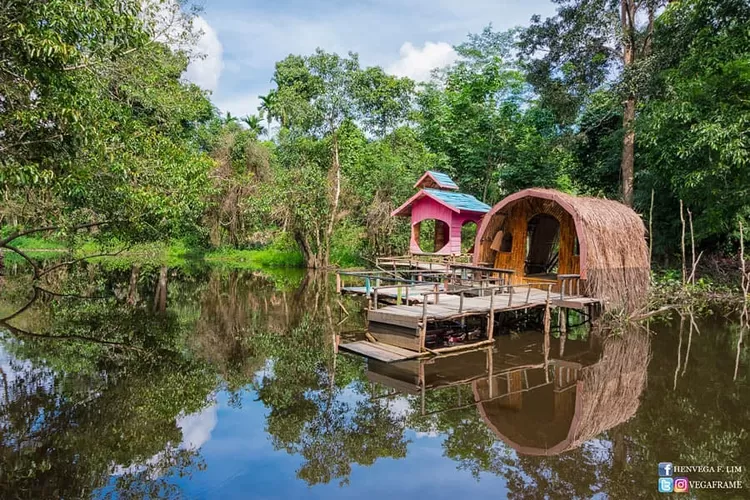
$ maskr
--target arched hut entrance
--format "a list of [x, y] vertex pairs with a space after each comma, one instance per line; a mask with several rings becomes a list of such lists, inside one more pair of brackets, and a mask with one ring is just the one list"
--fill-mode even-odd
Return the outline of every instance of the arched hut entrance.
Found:
[[534, 188], [521, 191], [505, 198], [486, 214], [478, 230], [473, 259], [475, 265], [513, 270], [512, 283], [517, 285], [529, 283], [552, 284], [555, 291], [559, 291], [564, 281], [584, 295], [605, 300], [609, 306], [615, 305], [633, 309], [640, 305], [648, 288], [649, 265], [644, 226], [640, 216], [627, 206], [611, 200], [573, 196], [555, 190]]

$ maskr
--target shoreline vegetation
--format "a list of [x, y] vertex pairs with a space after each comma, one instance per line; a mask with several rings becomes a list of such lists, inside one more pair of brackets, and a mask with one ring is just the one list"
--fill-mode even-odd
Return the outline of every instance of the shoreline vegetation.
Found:
[[[66, 255], [76, 259], [91, 255], [108, 254], [85, 259], [89, 262], [98, 263], [109, 269], [125, 269], [134, 264], [142, 266], [163, 266], [180, 268], [196, 265], [216, 266], [231, 269], [252, 269], [261, 270], [269, 268], [306, 269], [302, 253], [292, 245], [281, 241], [257, 248], [239, 249], [230, 247], [204, 248], [193, 246], [181, 241], [143, 243], [128, 246], [112, 241], [102, 243], [92, 240], [83, 241], [71, 247], [61, 240], [33, 237], [22, 237], [15, 240], [15, 246], [34, 259], [40, 262], [59, 259]], [[733, 263], [728, 258], [708, 257], [694, 273], [698, 278], [682, 282], [680, 268], [652, 268], [647, 316], [659, 310], [675, 307], [688, 307], [696, 312], [717, 307], [733, 310], [741, 308], [743, 300], [740, 260]], [[337, 248], [332, 254], [331, 269], [366, 267], [368, 260], [358, 255], [355, 248]], [[12, 251], [0, 249], [4, 253], [6, 264], [24, 261]]]
[[[42, 9], [21, 1], [0, 12], [0, 67], [4, 114], [0, 112], [0, 263], [26, 260], [37, 279], [68, 262], [95, 260], [106, 266], [185, 266], [200, 262], [234, 268], [304, 267], [314, 269], [366, 266], [371, 255], [402, 255], [410, 245], [409, 222], [390, 215], [413, 194], [415, 182], [429, 169], [446, 173], [468, 194], [491, 206], [515, 192], [532, 187], [619, 201], [647, 218], [655, 309], [680, 301], [692, 305], [737, 294], [747, 307], [750, 281], [745, 265], [743, 224], [750, 213], [750, 139], [748, 135], [750, 78], [750, 4], [743, 0], [706, 0], [606, 3], [563, 0], [550, 18], [534, 17], [524, 26], [496, 32], [490, 24], [454, 46], [455, 60], [434, 70], [425, 82], [391, 74], [386, 67], [363, 65], [357, 53], [339, 54], [320, 48], [278, 60], [259, 106], [241, 118], [214, 106], [209, 92], [183, 78], [190, 62], [200, 55], [193, 23], [198, 12], [175, 4], [168, 30], [163, 26], [165, 1], [97, 0], [83, 7], [73, 0], [59, 0]], [[60, 247], [71, 249], [62, 263], [37, 267], [37, 259], [57, 258]], [[418, 245], [426, 252], [435, 219], [431, 230], [421, 230]], [[596, 37], [591, 33], [622, 33], [621, 37]]]

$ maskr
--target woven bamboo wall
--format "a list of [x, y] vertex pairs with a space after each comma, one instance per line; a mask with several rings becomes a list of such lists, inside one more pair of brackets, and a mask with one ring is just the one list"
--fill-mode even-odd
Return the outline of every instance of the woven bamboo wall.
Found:
[[[503, 221], [490, 221], [490, 225], [481, 242], [481, 256], [487, 262], [492, 262], [494, 267], [511, 269], [516, 270], [513, 279], [513, 284], [522, 284], [524, 280], [524, 264], [526, 256], [526, 248], [528, 221], [538, 214], [546, 214], [555, 217], [560, 225], [560, 237], [558, 274], [579, 274], [580, 267], [579, 256], [574, 253], [577, 238], [573, 217], [553, 201], [534, 198], [526, 198], [508, 206], [506, 214], [496, 214], [492, 217]], [[497, 252], [489, 248], [498, 230], [511, 234], [513, 238], [511, 252]]]

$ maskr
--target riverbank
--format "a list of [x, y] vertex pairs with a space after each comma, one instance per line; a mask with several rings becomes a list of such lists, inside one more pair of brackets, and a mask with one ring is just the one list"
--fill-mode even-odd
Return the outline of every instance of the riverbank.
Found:
[[[90, 261], [97, 262], [110, 269], [127, 268], [136, 263], [142, 266], [152, 266], [185, 267], [203, 263], [208, 265], [235, 269], [280, 268], [304, 268], [304, 262], [301, 252], [292, 246], [281, 243], [273, 243], [265, 247], [250, 249], [240, 249], [228, 247], [210, 249], [192, 246], [182, 241], [159, 242], [128, 245], [115, 241], [99, 242], [92, 240], [85, 241], [70, 248], [63, 241], [29, 237], [21, 237], [14, 241], [14, 245], [30, 257], [39, 261], [59, 259], [69, 255], [72, 260], [91, 256]], [[332, 256], [332, 265], [343, 267], [351, 267], [361, 264], [361, 259], [346, 249], [338, 249]], [[13, 252], [5, 251], [6, 263], [23, 262], [22, 258]]]

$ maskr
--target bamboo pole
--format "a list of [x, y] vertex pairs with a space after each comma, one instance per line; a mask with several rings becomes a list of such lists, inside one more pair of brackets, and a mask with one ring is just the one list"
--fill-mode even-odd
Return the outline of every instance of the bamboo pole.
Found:
[[551, 285], [548, 286], [543, 323], [544, 329], [544, 339], [543, 346], [545, 373], [545, 380], [548, 384], [549, 380], [548, 364], [549, 362], [550, 338], [551, 314], [550, 307], [550, 301]]
[[336, 293], [339, 294], [341, 293], [342, 284], [342, 280], [341, 276], [337, 271], [336, 276]]
[[493, 289], [490, 296], [490, 309], [488, 319], [488, 340], [493, 341], [494, 339], [494, 321], [495, 313], [494, 306], [495, 290]]
[[739, 369], [740, 355], [745, 331], [748, 327], [750, 322], [750, 312], [748, 309], [748, 302], [750, 290], [750, 274], [747, 270], [744, 247], [744, 228], [741, 220], [739, 221], [740, 241], [740, 254], [742, 278], [743, 305], [740, 317], [740, 330], [737, 342], [737, 352], [733, 380], [737, 380]]
[[696, 260], [695, 249], [695, 244], [692, 215], [691, 210], [687, 209], [689, 223], [691, 243], [691, 262], [692, 264], [691, 269], [691, 273], [688, 279], [693, 285], [695, 282], [695, 277], [696, 269], [700, 255]]
[[424, 352], [426, 341], [427, 317], [427, 302], [426, 295], [423, 301], [422, 316], [422, 322], [420, 332], [420, 352]]
[[447, 347], [436, 349], [431, 350], [431, 351], [440, 355], [446, 353], [464, 350], [469, 350], [474, 349], [491, 344], [494, 341], [487, 340], [482, 341], [469, 344]]
[[686, 258], [685, 241], [686, 231], [684, 213], [683, 206], [683, 202], [684, 201], [680, 200], [680, 208], [681, 230], [681, 244], [682, 266], [682, 281], [683, 287], [686, 283], [687, 276], [686, 269]]
[[652, 226], [653, 218], [654, 196], [654, 189], [652, 189], [651, 194], [651, 199], [649, 215], [649, 263], [651, 266], [652, 260], [653, 238], [653, 230]]

